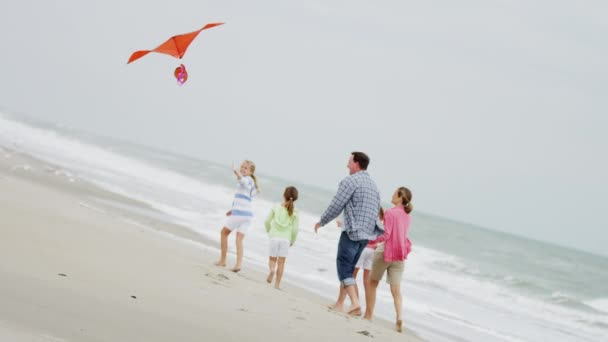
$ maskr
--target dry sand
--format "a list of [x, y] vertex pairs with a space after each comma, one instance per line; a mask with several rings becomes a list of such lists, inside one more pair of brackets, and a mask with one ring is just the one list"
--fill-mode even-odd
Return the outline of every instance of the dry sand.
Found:
[[[265, 275], [248, 269], [237, 274], [212, 265], [218, 254], [204, 246], [218, 246], [216, 241], [207, 241], [185, 228], [124, 210], [90, 204], [93, 197], [141, 206], [142, 210], [151, 210], [130, 200], [101, 190], [73, 176], [48, 165], [4, 148], [0, 150], [0, 341], [291, 341], [420, 341], [410, 332], [396, 333], [389, 322], [370, 322], [326, 309], [327, 300], [292, 286], [279, 291], [266, 284]], [[170, 238], [174, 234], [184, 238]]]

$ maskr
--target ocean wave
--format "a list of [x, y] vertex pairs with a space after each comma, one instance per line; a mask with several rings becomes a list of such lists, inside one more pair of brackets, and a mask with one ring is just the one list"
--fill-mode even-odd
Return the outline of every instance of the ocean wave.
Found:
[[477, 267], [469, 265], [464, 261], [456, 257], [452, 256], [435, 255], [436, 253], [429, 255], [432, 259], [427, 263], [433, 268], [442, 271], [446, 271], [452, 273], [457, 276], [468, 276], [482, 283], [491, 283], [513, 289], [518, 293], [529, 295], [541, 296], [549, 294], [552, 290], [538, 283], [533, 280], [525, 279], [519, 276], [511, 275], [506, 275], [498, 273], [484, 271]]
[[503, 276], [497, 275], [498, 281], [503, 284], [507, 286], [525, 294], [544, 295], [551, 293], [552, 290], [541, 285], [531, 280], [525, 279], [520, 278], [522, 277], [511, 276], [513, 275]]
[[474, 330], [499, 339], [499, 340], [513, 342], [524, 342], [524, 340], [514, 336], [492, 329], [480, 326], [454, 313], [448, 312], [444, 310], [433, 310], [430, 315], [446, 320], [448, 320], [459, 325], [467, 327]]
[[[572, 295], [571, 295], [557, 291], [552, 293], [548, 300], [549, 302], [560, 305], [585, 311], [591, 313], [606, 315], [608, 315], [608, 298], [601, 298], [592, 300], [584, 301], [579, 299]], [[600, 326], [606, 325], [608, 322], [603, 322], [595, 320], [578, 320], [583, 321], [593, 325]]]
[[572, 296], [558, 291], [554, 291], [551, 295], [549, 299], [551, 302], [558, 303], [577, 302], [579, 301]]
[[592, 308], [581, 301], [574, 296], [557, 291], [554, 291], [551, 295], [547, 300], [548, 302], [560, 305], [583, 310], [590, 311], [597, 311]]
[[583, 302], [588, 306], [600, 312], [604, 313], [608, 313], [608, 298], [596, 298], [598, 299], [594, 299]]

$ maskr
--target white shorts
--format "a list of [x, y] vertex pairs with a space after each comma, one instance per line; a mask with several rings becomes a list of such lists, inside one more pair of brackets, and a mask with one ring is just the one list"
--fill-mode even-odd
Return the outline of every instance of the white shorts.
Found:
[[271, 238], [269, 244], [269, 256], [272, 257], [287, 257], [289, 248], [290, 246], [290, 241], [286, 239], [280, 238]]
[[237, 216], [231, 215], [227, 217], [225, 223], [225, 227], [232, 231], [239, 232], [243, 234], [246, 234], [250, 227], [253, 219], [252, 217], [244, 216]]
[[371, 248], [365, 247], [355, 267], [361, 269], [367, 270], [371, 270], [372, 269], [373, 259], [375, 249]]

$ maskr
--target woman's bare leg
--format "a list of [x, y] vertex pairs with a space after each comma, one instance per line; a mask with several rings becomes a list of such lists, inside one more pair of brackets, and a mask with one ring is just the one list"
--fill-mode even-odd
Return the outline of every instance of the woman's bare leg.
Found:
[[390, 285], [391, 291], [391, 293], [393, 297], [396, 314], [396, 327], [397, 331], [401, 332], [402, 328], [402, 297], [400, 288], [400, 284], [392, 284]]
[[372, 320], [374, 308], [376, 300], [376, 295], [377, 289], [379, 282], [372, 279], [370, 279], [368, 291], [370, 296], [366, 296], [366, 301], [368, 301], [364, 317], [364, 319], [371, 320]]

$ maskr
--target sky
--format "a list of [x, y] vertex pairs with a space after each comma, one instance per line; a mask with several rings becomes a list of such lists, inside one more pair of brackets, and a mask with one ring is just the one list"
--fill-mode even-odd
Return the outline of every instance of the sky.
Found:
[[[151, 1], [1, 0], [0, 5], [0, 105], [1, 109], [83, 131], [120, 139], [229, 165], [233, 160], [254, 159], [259, 172], [331, 189], [347, 174], [346, 164], [351, 151], [364, 151], [372, 157], [369, 169], [387, 202], [396, 187], [403, 185], [413, 190], [415, 210], [608, 256], [608, 219], [603, 211], [608, 197], [608, 93], [608, 1], [518, 0], [411, 1], [309, 0], [300, 2], [273, 0], [245, 1]], [[187, 33], [218, 20], [227, 24], [201, 32], [182, 60], [152, 53], [129, 65], [125, 64], [133, 51], [154, 48], [174, 34]], [[181, 61], [189, 68], [189, 82], [178, 88], [172, 74]]]

